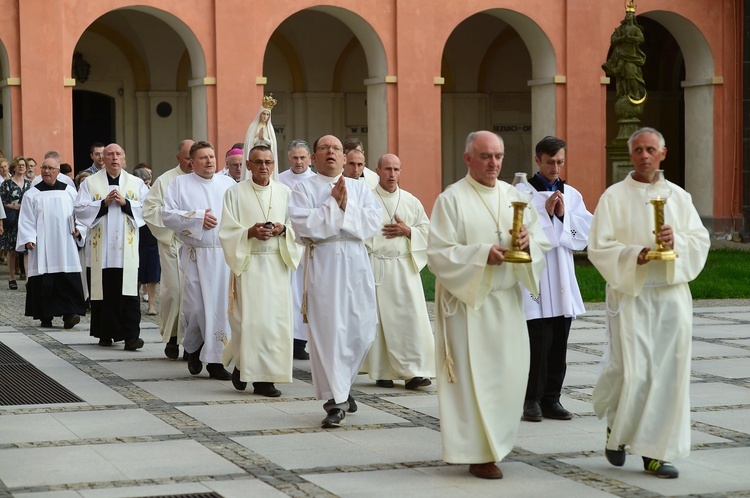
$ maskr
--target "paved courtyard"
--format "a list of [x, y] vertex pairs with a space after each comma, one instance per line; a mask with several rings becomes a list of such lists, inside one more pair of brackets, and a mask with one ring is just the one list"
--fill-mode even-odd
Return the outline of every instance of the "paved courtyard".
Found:
[[442, 460], [436, 390], [434, 385], [417, 392], [405, 391], [402, 383], [391, 389], [378, 388], [366, 376], [360, 376], [353, 387], [360, 411], [347, 417], [341, 429], [324, 430], [319, 427], [324, 414], [320, 402], [314, 400], [308, 361], [295, 361], [294, 383], [278, 386], [284, 394], [275, 400], [233, 390], [232, 383], [210, 380], [205, 372], [195, 378], [188, 373], [185, 362], [165, 359], [155, 323], [143, 313], [142, 334], [147, 346], [137, 352], [125, 352], [122, 347], [102, 348], [88, 334], [88, 319], [67, 332], [57, 320], [55, 329], [38, 329], [39, 323], [23, 317], [24, 285], [17, 291], [7, 290], [7, 274], [0, 270], [0, 341], [84, 401], [72, 403], [0, 406], [0, 496], [67, 498], [80, 497], [190, 496], [253, 497], [313, 496], [518, 497], [558, 496], [563, 497], [750, 496], [750, 300], [696, 302], [691, 391], [693, 452], [687, 460], [674, 462], [682, 474], [678, 480], [663, 480], [644, 474], [640, 457], [631, 455], [623, 468], [610, 467], [603, 455], [605, 424], [593, 415], [590, 399], [604, 345], [604, 311], [597, 305], [573, 325], [569, 349], [569, 367], [562, 403], [577, 415], [569, 422], [546, 420], [541, 423], [521, 423], [515, 449], [500, 465], [506, 477], [498, 481], [483, 481], [470, 476], [465, 465], [446, 465]]

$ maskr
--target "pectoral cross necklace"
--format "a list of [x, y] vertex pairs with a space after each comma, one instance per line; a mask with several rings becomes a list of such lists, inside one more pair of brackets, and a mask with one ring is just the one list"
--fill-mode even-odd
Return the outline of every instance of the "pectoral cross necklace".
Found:
[[265, 218], [265, 222], [270, 222], [270, 214], [272, 202], [272, 196], [273, 192], [272, 187], [269, 183], [269, 194], [270, 194], [268, 206], [268, 212], [264, 211], [262, 204], [256, 189], [254, 185], [251, 185], [260, 209], [262, 214]]
[[498, 237], [498, 242], [501, 246], [501, 241], [500, 216], [501, 198], [499, 190], [498, 193], [498, 211], [496, 217], [491, 210], [481, 194], [473, 184], [469, 180], [469, 184], [477, 195], [491, 217], [496, 226], [496, 233]]
[[398, 194], [396, 206], [392, 215], [386, 204], [384, 199], [377, 189], [375, 190], [381, 201], [390, 219], [391, 224], [395, 224], [395, 219], [400, 202], [400, 189], [398, 189]]

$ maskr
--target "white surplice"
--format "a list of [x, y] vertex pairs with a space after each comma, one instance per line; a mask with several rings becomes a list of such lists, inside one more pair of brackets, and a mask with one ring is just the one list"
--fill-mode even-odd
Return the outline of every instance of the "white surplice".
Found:
[[541, 276], [539, 284], [539, 294], [535, 295], [524, 288], [524, 297], [525, 315], [527, 320], [564, 316], [575, 319], [577, 315], [585, 313], [585, 309], [576, 277], [573, 256], [573, 251], [581, 251], [587, 246], [590, 226], [593, 216], [586, 208], [581, 194], [574, 188], [565, 183], [563, 192], [565, 211], [562, 221], [556, 215], [550, 218], [545, 207], [545, 202], [555, 192], [549, 191], [533, 191], [532, 203], [538, 214], [540, 225], [552, 246], [551, 250], [546, 253], [546, 267]]
[[[74, 203], [77, 193], [73, 187], [65, 185], [65, 188], [41, 191], [36, 186], [28, 190], [24, 196], [19, 216], [16, 250], [25, 251], [25, 244], [31, 242], [35, 244], [35, 249], [29, 252], [29, 266], [26, 271], [29, 277], [45, 274], [60, 273], [81, 273], [81, 268], [78, 250], [78, 243], [72, 234], [74, 229], [71, 224]], [[83, 235], [77, 239], [81, 244], [85, 237], [85, 227], [79, 223], [75, 226]]]
[[[520, 282], [534, 292], [545, 264], [544, 254], [551, 247], [539, 225], [536, 210], [528, 207], [524, 212], [524, 222], [529, 230], [531, 263], [504, 263], [500, 265], [487, 265], [487, 258], [492, 245], [510, 248], [513, 217], [512, 201], [526, 201], [518, 191], [507, 183], [498, 180], [493, 188], [480, 184], [468, 176], [448, 187], [437, 199], [432, 214], [427, 252], [429, 267], [436, 276], [436, 355], [439, 404], [444, 461], [452, 463], [482, 463], [499, 461], [512, 450], [521, 417], [529, 369], [529, 344]], [[450, 383], [449, 370], [455, 377]]]
[[[259, 186], [250, 178], [230, 188], [225, 195], [219, 236], [226, 260], [232, 272], [234, 294], [230, 298], [230, 310], [229, 319], [232, 330], [230, 345], [224, 350], [223, 363], [228, 366], [233, 360], [240, 373], [240, 380], [244, 382], [292, 382], [292, 360], [293, 318], [290, 272], [297, 267], [301, 252], [288, 218], [288, 207], [291, 190], [285, 185], [272, 181], [266, 186]], [[286, 233], [264, 241], [248, 237], [248, 230], [258, 222], [264, 223], [269, 221], [286, 225]]]
[[420, 272], [427, 262], [427, 242], [429, 231], [429, 220], [420, 201], [410, 193], [398, 188], [392, 194], [378, 185], [372, 192], [383, 208], [382, 225], [395, 223], [396, 214], [411, 230], [411, 239], [404, 236], [388, 239], [381, 234], [366, 241], [371, 258], [376, 288], [378, 319], [375, 341], [369, 351], [362, 372], [368, 372], [372, 380], [409, 380], [415, 377], [435, 377], [435, 355], [434, 338], [426, 306]]
[[374, 189], [380, 183], [380, 178], [377, 173], [366, 167], [363, 170], [363, 175], [359, 180], [366, 183], [370, 189]]
[[672, 193], [665, 205], [664, 222], [674, 230], [674, 249], [679, 257], [672, 261], [653, 261], [637, 266], [638, 253], [644, 248], [654, 248], [654, 213], [646, 192], [648, 185], [628, 177], [608, 188], [599, 201], [591, 228], [588, 251], [589, 258], [607, 282], [607, 331], [609, 343], [603, 362], [603, 370], [593, 392], [594, 410], [599, 418], [606, 418], [611, 431], [608, 448], [614, 450], [620, 445], [629, 445], [631, 453], [661, 460], [668, 460], [688, 457], [690, 449], [690, 416], [689, 393], [692, 331], [692, 299], [688, 282], [696, 278], [704, 266], [710, 245], [709, 235], [692, 203], [691, 196], [677, 185], [669, 183]]
[[[81, 183], [74, 207], [76, 219], [89, 229], [86, 243], [88, 247], [86, 265], [91, 268], [91, 300], [102, 300], [102, 268], [123, 268], [122, 296], [138, 296], [137, 284], [139, 228], [145, 224], [142, 215], [142, 202], [148, 193], [148, 188], [142, 180], [122, 170], [117, 178], [117, 185], [109, 185], [107, 170], [104, 168], [97, 173], [88, 177]], [[118, 189], [129, 204], [132, 216], [124, 213], [121, 206], [115, 202], [110, 203], [105, 215], [98, 217], [103, 201], [112, 189]]]
[[183, 292], [178, 332], [183, 338], [183, 346], [188, 353], [194, 353], [203, 344], [199, 359], [204, 363], [221, 363], [223, 350], [231, 335], [227, 312], [230, 269], [225, 261], [218, 234], [219, 226], [207, 230], [202, 227], [207, 210], [221, 222], [224, 195], [227, 189], [236, 183], [228, 176], [214, 174], [210, 180], [193, 173], [176, 177], [167, 187], [162, 214], [163, 225], [172, 230], [182, 242], [179, 258]]
[[331, 195], [332, 188], [341, 175], [333, 178], [318, 174], [309, 180], [298, 184], [292, 192], [289, 209], [291, 220], [298, 242], [306, 244], [306, 302], [308, 325], [308, 344], [316, 399], [327, 400], [333, 399], [337, 404], [347, 402], [352, 383], [362, 364], [375, 335], [376, 317], [374, 279], [364, 240], [378, 234], [382, 224], [382, 209], [365, 183], [345, 178], [348, 198], [346, 210], [342, 211]]
[[173, 231], [163, 226], [162, 213], [164, 198], [168, 185], [176, 178], [185, 174], [178, 165], [160, 175], [152, 184], [148, 194], [143, 204], [143, 217], [151, 232], [157, 240], [161, 272], [159, 291], [159, 324], [163, 342], [168, 342], [171, 337], [177, 335], [177, 342], [181, 344], [183, 337], [178, 334], [178, 320], [181, 302], [181, 278], [179, 272], [179, 249], [182, 243]]
[[[294, 326], [294, 339], [307, 341], [307, 324], [304, 323], [300, 310], [303, 290], [303, 277], [304, 273], [303, 262], [301, 259], [297, 269], [291, 272], [291, 278]], [[309, 166], [303, 173], [295, 174], [291, 168], [281, 173], [280, 172], [278, 181], [293, 190], [297, 184], [316, 175]]]

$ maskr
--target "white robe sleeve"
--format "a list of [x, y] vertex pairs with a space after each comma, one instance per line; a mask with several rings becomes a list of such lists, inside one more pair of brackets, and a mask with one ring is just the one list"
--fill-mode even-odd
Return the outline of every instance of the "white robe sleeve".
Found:
[[172, 178], [167, 172], [160, 176], [152, 186], [144, 200], [142, 210], [143, 217], [148, 225], [151, 232], [158, 241], [167, 245], [171, 245], [174, 237], [174, 232], [163, 225], [162, 214], [165, 193], [169, 183], [168, 179]]
[[75, 215], [77, 220], [90, 229], [97, 225], [104, 217], [104, 216], [96, 218], [98, 213], [99, 213], [103, 200], [92, 200], [91, 195], [89, 191], [87, 178], [81, 183], [75, 203], [74, 208]]
[[410, 225], [411, 231], [411, 236], [409, 242], [410, 251], [412, 262], [416, 271], [419, 272], [424, 268], [427, 263], [427, 245], [430, 228], [430, 222], [423, 207], [415, 197], [414, 201], [413, 216], [415, 221]]
[[22, 252], [26, 250], [25, 245], [27, 242], [37, 243], [36, 203], [37, 192], [28, 191], [24, 197], [20, 210], [17, 228], [16, 251]]

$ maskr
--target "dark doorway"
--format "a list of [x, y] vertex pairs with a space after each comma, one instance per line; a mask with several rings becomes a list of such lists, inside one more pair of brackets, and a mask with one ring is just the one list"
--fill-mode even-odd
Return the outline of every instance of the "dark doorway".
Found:
[[100, 142], [106, 145], [116, 141], [115, 132], [115, 101], [113, 97], [100, 93], [81, 90], [73, 90], [73, 128], [74, 150], [74, 169], [76, 173], [89, 167], [92, 163], [90, 156], [90, 148], [93, 143]]

